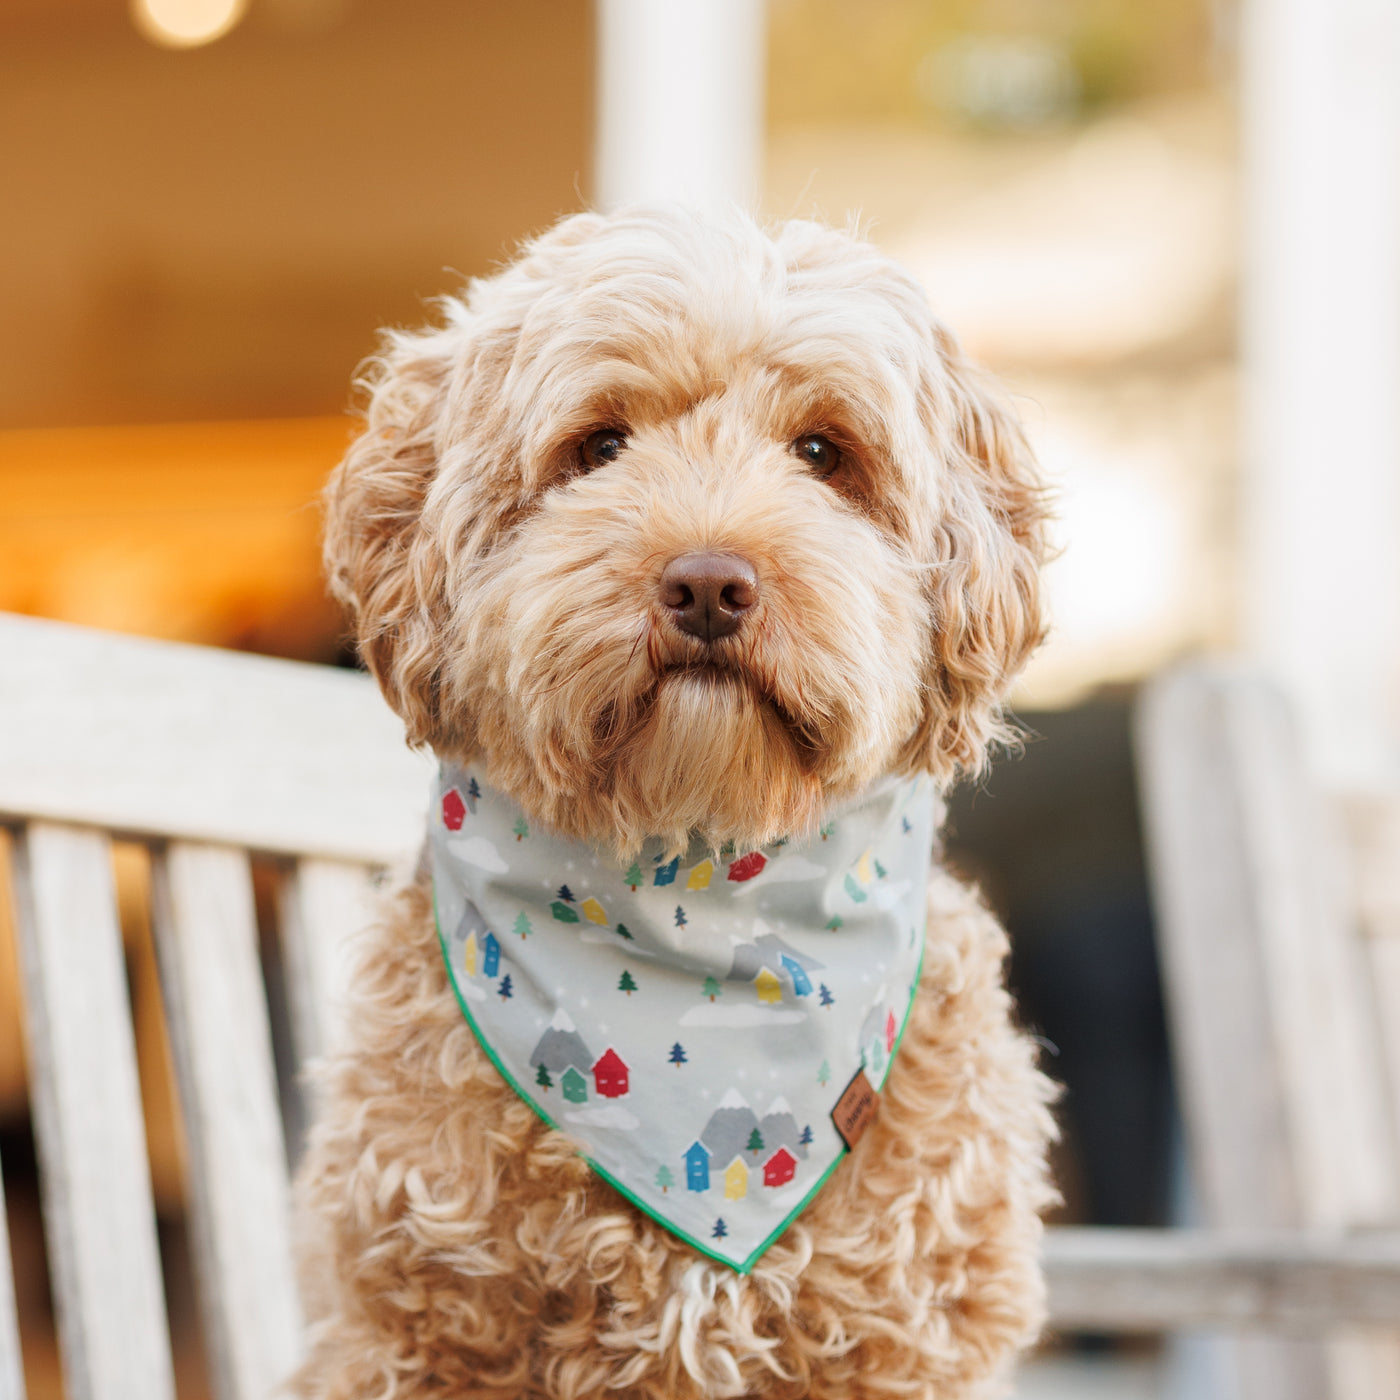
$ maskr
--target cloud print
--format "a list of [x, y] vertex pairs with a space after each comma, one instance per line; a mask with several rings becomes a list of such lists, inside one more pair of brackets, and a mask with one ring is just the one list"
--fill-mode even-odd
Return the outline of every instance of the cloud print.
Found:
[[906, 880], [887, 884], [877, 884], [872, 888], [871, 895], [876, 907], [885, 910], [894, 908], [911, 889], [911, 882]]
[[802, 857], [796, 855], [771, 861], [760, 875], [740, 886], [733, 894], [738, 897], [769, 885], [786, 882], [797, 882], [825, 877], [828, 873], [825, 868]]
[[456, 859], [493, 874], [506, 874], [510, 869], [490, 840], [482, 836], [447, 838], [446, 845], [449, 853]]
[[626, 1109], [617, 1104], [599, 1107], [570, 1111], [563, 1115], [567, 1121], [583, 1125], [617, 1129], [624, 1131], [634, 1131], [639, 1125], [638, 1120]]
[[762, 1025], [777, 1025], [798, 1023], [806, 1019], [806, 1012], [791, 1010], [770, 1010], [754, 1005], [725, 1005], [717, 1003], [694, 1006], [681, 1017], [680, 1025], [694, 1027], [744, 1028]]

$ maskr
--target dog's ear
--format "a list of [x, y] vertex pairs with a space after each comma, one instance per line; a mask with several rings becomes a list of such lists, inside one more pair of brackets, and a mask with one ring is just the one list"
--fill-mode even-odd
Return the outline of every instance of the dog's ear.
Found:
[[419, 335], [388, 332], [380, 354], [370, 362], [360, 386], [368, 393], [364, 427], [333, 474], [325, 491], [324, 559], [331, 593], [350, 609], [360, 653], [390, 703], [405, 722], [410, 743], [432, 742], [438, 719], [439, 646], [445, 615], [443, 562], [438, 544], [422, 523], [423, 507], [438, 467], [440, 426], [460, 340], [443, 329]]
[[906, 755], [910, 765], [928, 770], [941, 780], [981, 772], [993, 743], [1014, 737], [1002, 719], [1001, 704], [1014, 679], [1044, 635], [1039, 572], [1046, 556], [1046, 495], [1019, 423], [947, 333], [937, 330], [935, 370], [922, 385], [923, 409], [946, 469], [932, 529], [931, 632], [923, 719]]

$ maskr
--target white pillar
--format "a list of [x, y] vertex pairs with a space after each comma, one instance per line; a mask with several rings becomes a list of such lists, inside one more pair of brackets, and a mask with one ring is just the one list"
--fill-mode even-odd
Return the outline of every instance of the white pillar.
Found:
[[1242, 334], [1245, 477], [1243, 493], [1245, 633], [1249, 648], [1291, 689], [1317, 776], [1333, 787], [1368, 789], [1400, 779], [1400, 6], [1393, 0], [1245, 0], [1241, 48], [1245, 241], [1243, 267]]
[[764, 125], [765, 0], [597, 0], [597, 117], [595, 159], [595, 199], [603, 209], [634, 201], [677, 200], [700, 207], [733, 203], [752, 208], [758, 200]]

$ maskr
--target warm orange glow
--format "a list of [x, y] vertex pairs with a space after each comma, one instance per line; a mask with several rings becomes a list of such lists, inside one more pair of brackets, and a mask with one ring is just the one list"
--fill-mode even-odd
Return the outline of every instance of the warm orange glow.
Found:
[[319, 492], [349, 438], [352, 425], [342, 417], [296, 420], [0, 432], [0, 608], [122, 631], [217, 644], [247, 645], [293, 655], [325, 655], [339, 633], [338, 615], [323, 593], [319, 561]]
[[134, 24], [146, 38], [162, 46], [176, 48], [189, 48], [212, 42], [227, 33], [241, 20], [246, 9], [246, 0], [132, 0], [131, 13]]

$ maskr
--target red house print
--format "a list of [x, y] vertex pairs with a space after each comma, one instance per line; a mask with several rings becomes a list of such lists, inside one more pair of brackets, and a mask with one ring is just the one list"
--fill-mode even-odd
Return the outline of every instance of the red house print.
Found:
[[444, 825], [453, 832], [460, 830], [467, 810], [463, 797], [454, 786], [444, 794], [442, 801], [442, 814]]
[[792, 1180], [797, 1163], [795, 1158], [786, 1147], [779, 1147], [765, 1163], [763, 1168], [764, 1186], [769, 1187], [777, 1187]]
[[762, 872], [767, 863], [767, 858], [760, 852], [754, 851], [736, 860], [730, 864], [727, 877], [730, 881], [743, 883], [755, 877]]
[[892, 1055], [897, 1038], [898, 1029], [894, 1011], [890, 1010], [887, 1015], [885, 1030], [885, 1050]]
[[591, 1068], [595, 1078], [597, 1095], [606, 1098], [616, 1098], [624, 1096], [629, 1092], [629, 1070], [626, 1064], [613, 1048], [609, 1047]]

